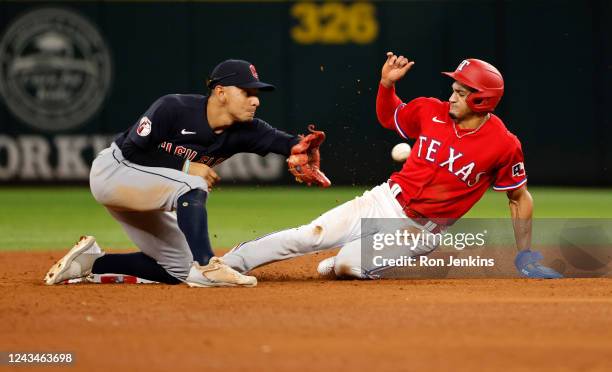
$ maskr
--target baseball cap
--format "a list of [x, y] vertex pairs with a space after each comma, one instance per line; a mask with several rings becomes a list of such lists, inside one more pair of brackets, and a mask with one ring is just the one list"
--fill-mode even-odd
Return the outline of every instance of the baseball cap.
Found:
[[218, 64], [213, 70], [207, 83], [208, 88], [211, 89], [218, 85], [227, 86], [236, 86], [242, 88], [256, 88], [263, 91], [270, 91], [276, 88], [272, 85], [260, 81], [259, 77], [254, 65], [247, 61], [235, 59], [228, 59]]

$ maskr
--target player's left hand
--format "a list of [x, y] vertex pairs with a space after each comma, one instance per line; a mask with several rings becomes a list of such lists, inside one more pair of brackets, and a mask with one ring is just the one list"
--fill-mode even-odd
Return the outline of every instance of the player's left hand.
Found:
[[381, 71], [381, 84], [386, 87], [389, 88], [396, 82], [402, 78], [412, 67], [415, 63], [414, 61], [411, 61], [407, 58], [401, 55], [397, 56], [392, 52], [387, 52], [387, 59], [384, 64]]
[[531, 278], [556, 279], [563, 278], [563, 275], [551, 268], [544, 266], [539, 263], [543, 258], [542, 254], [537, 251], [532, 251], [529, 249], [525, 249], [518, 253], [515, 259], [515, 265], [520, 274], [526, 277]]
[[314, 125], [309, 125], [308, 129], [311, 133], [305, 136], [300, 136], [300, 142], [292, 147], [291, 154], [287, 160], [289, 170], [298, 182], [302, 182], [308, 185], [315, 184], [324, 187], [329, 187], [331, 182], [320, 169], [320, 157], [319, 148], [321, 144], [325, 139], [325, 132], [314, 130]]
[[214, 170], [208, 166], [204, 164], [196, 162], [191, 162], [188, 170], [188, 174], [202, 177], [206, 181], [208, 188], [209, 192], [215, 184], [221, 179]]

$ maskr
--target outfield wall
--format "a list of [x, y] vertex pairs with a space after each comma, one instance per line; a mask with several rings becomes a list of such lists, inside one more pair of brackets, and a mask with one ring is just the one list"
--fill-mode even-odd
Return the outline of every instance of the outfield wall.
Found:
[[[399, 166], [390, 162], [389, 151], [400, 138], [378, 126], [375, 113], [375, 99], [380, 68], [387, 50], [403, 53], [418, 62], [397, 88], [404, 100], [420, 96], [449, 97], [450, 81], [438, 72], [452, 70], [464, 57], [484, 58], [499, 67], [506, 79], [506, 94], [497, 112], [522, 140], [531, 184], [612, 186], [612, 124], [611, 120], [612, 52], [612, 4], [608, 1], [532, 1], [430, 1], [293, 2], [209, 1], [187, 2], [88, 1], [62, 2], [3, 1], [0, 6], [0, 183], [39, 182], [80, 182], [86, 180], [91, 158], [116, 134], [135, 122], [155, 98], [168, 93], [204, 93], [203, 82], [216, 63], [228, 57], [248, 59], [256, 65], [261, 78], [278, 86], [277, 92], [261, 95], [262, 105], [257, 115], [287, 132], [303, 132], [309, 123], [315, 123], [329, 135], [323, 147], [323, 168], [336, 184], [372, 184], [382, 182]], [[273, 155], [264, 159], [242, 154], [220, 165], [219, 171], [226, 182], [291, 183], [282, 158]]]

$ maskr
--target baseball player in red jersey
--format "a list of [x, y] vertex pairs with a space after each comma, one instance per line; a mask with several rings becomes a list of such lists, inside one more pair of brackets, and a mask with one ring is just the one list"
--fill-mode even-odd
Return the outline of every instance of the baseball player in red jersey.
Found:
[[[530, 250], [532, 222], [533, 200], [526, 187], [527, 179], [520, 142], [492, 112], [501, 99], [504, 91], [504, 83], [501, 73], [489, 63], [476, 59], [468, 59], [461, 62], [455, 71], [443, 73], [453, 79], [452, 93], [448, 101], [421, 97], [404, 104], [395, 92], [395, 85], [413, 66], [414, 62], [389, 52], [382, 70], [376, 106], [378, 119], [383, 127], [396, 131], [402, 138], [416, 138], [413, 150], [400, 171], [392, 174], [388, 181], [357, 198], [327, 212], [307, 225], [274, 233], [252, 241], [240, 244], [224, 257], [224, 262], [239, 271], [246, 272], [263, 264], [341, 245], [338, 255], [322, 261], [318, 269], [321, 275], [333, 271], [336, 275], [375, 279], [381, 277], [386, 268], [361, 260], [361, 239], [366, 235], [383, 231], [384, 227], [370, 231], [361, 231], [361, 218], [397, 218], [403, 221], [402, 229], [426, 231], [433, 234], [446, 230], [444, 221], [451, 223], [465, 214], [483, 195], [491, 185], [496, 191], [505, 191], [508, 196], [515, 235], [519, 252], [515, 259], [515, 264], [520, 274], [534, 278], [560, 278], [561, 274], [540, 264], [542, 254]], [[435, 245], [422, 243], [401, 254], [412, 256], [427, 254], [435, 249]]]

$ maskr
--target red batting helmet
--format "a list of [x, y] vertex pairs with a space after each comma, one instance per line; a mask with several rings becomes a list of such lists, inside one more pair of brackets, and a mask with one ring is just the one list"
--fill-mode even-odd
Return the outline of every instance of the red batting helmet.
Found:
[[466, 101], [470, 109], [475, 112], [492, 112], [503, 96], [504, 88], [504, 84], [502, 75], [494, 66], [484, 61], [477, 59], [467, 59], [462, 61], [454, 72], [441, 72], [457, 81], [477, 91], [469, 94]]

